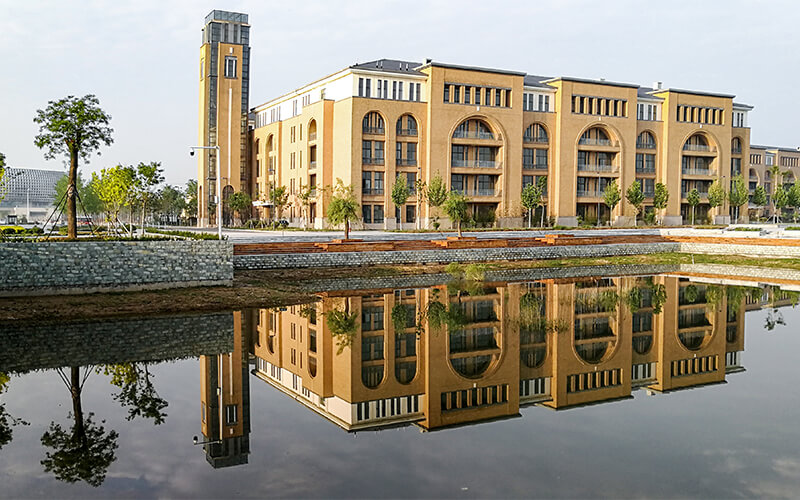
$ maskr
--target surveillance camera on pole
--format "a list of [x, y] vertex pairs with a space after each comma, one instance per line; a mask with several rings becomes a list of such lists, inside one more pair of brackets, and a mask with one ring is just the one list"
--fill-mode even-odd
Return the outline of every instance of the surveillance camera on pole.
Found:
[[221, 168], [220, 147], [218, 146], [198, 146], [190, 147], [190, 156], [194, 155], [195, 150], [215, 150], [216, 154], [217, 162], [216, 185], [216, 209], [217, 215], [218, 239], [222, 241], [222, 214], [221, 191]]

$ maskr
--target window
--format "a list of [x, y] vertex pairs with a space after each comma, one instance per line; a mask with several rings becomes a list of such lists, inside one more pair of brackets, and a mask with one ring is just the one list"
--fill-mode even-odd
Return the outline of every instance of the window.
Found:
[[364, 87], [364, 78], [359, 78], [358, 81], [358, 96], [361, 97], [364, 95], [363, 89]]
[[237, 78], [237, 58], [233, 56], [225, 56], [225, 60], [224, 73], [225, 78]]
[[471, 96], [471, 87], [467, 86], [466, 85], [464, 92], [464, 104], [470, 104]]
[[415, 83], [417, 84], [412, 84], [415, 86], [416, 90], [416, 101], [420, 101], [421, 99], [421, 84], [419, 83]]
[[364, 96], [367, 97], [371, 97], [371, 80], [372, 79], [369, 78], [365, 79], [365, 91]]
[[406, 222], [411, 223], [415, 223], [416, 207], [417, 206], [409, 204], [407, 205], [406, 206]]
[[398, 98], [399, 100], [403, 100], [403, 92], [404, 82], [400, 81], [402, 82], [398, 82]]
[[398, 82], [397, 81], [393, 81], [392, 84], [392, 99], [396, 100], [397, 98], [397, 86]]
[[384, 209], [383, 205], [375, 205], [373, 208], [373, 223], [383, 223], [384, 221]]
[[372, 205], [362, 205], [362, 214], [363, 222], [367, 224], [371, 223], [372, 221]]
[[765, 164], [766, 166], [770, 166], [774, 165], [775, 156], [772, 154], [766, 154], [765, 157]]
[[453, 89], [453, 102], [456, 103], [460, 103], [460, 94], [461, 86], [459, 85], [454, 85]]
[[446, 104], [450, 102], [450, 85], [445, 83], [444, 88], [444, 93], [443, 100]]
[[495, 106], [497, 106], [497, 107], [501, 106], [501, 90], [499, 89], [494, 89], [495, 99]]
[[225, 409], [226, 421], [227, 425], [235, 425], [238, 421], [238, 405], [226, 405]]

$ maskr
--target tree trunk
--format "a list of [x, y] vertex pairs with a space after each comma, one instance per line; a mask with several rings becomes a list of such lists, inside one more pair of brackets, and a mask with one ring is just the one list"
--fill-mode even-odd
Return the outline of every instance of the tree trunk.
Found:
[[692, 210], [692, 224], [690, 225], [695, 225], [695, 208], [693, 205]]
[[532, 209], [529, 208], [528, 211], [528, 228], [530, 229], [532, 226]]
[[544, 207], [542, 204], [541, 209], [542, 207], [541, 216], [541, 227], [544, 227]]
[[399, 230], [402, 231], [402, 219], [403, 211], [402, 209], [403, 205], [401, 205], [399, 213], [398, 222], [399, 226]]
[[73, 149], [70, 153], [70, 166], [69, 171], [66, 204], [68, 224], [68, 239], [77, 239], [77, 224], [76, 201], [77, 178], [78, 160], [78, 151]]
[[82, 409], [81, 398], [81, 390], [80, 367], [71, 367], [70, 388], [73, 407], [73, 414], [75, 425], [73, 435], [73, 439], [77, 440], [80, 439], [82, 445], [86, 446], [86, 439]]
[[462, 236], [462, 225], [461, 220], [458, 220], [457, 225], [458, 237], [461, 238]]
[[344, 224], [344, 232], [345, 240], [348, 240], [349, 238], [350, 227], [349, 224], [349, 220], [346, 220]]

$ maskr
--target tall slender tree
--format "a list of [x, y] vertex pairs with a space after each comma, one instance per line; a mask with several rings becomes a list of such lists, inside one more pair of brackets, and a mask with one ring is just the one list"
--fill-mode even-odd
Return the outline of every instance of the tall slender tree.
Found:
[[431, 179], [427, 191], [427, 202], [429, 209], [429, 218], [433, 208], [439, 208], [444, 204], [448, 196], [448, 189], [445, 182], [443, 181], [442, 177], [437, 174], [436, 176]]
[[[618, 185], [615, 179], [606, 185], [603, 194], [603, 199], [605, 204], [609, 209], [610, 214], [609, 219], [610, 221], [614, 210], [621, 200], [621, 193]], [[598, 222], [600, 215], [598, 212]]]
[[748, 190], [742, 175], [737, 175], [732, 179], [731, 188], [728, 198], [731, 206], [734, 207], [735, 223], [738, 223], [740, 207], [749, 202], [749, 195]]
[[359, 217], [359, 204], [354, 195], [352, 186], [344, 185], [341, 179], [337, 179], [337, 185], [334, 187], [328, 208], [328, 220], [333, 226], [343, 224], [344, 228], [344, 240], [349, 239], [351, 221], [356, 221]]
[[626, 191], [626, 199], [631, 206], [635, 209], [634, 224], [636, 227], [638, 215], [642, 212], [642, 206], [645, 198], [642, 189], [641, 181], [635, 180]]
[[[668, 204], [669, 196], [669, 192], [665, 184], [658, 182], [655, 186], [654, 195], [653, 206], [655, 210], [660, 211], [666, 209]], [[663, 223], [663, 212], [662, 214], [661, 222]]]
[[722, 206], [728, 197], [728, 195], [723, 185], [718, 180], [714, 180], [708, 190], [708, 199], [710, 207], [714, 208]]
[[79, 98], [71, 96], [55, 101], [49, 101], [45, 110], [37, 110], [34, 122], [39, 125], [39, 134], [35, 137], [34, 144], [44, 151], [44, 159], [52, 159], [57, 156], [66, 155], [69, 161], [68, 180], [68, 190], [66, 200], [68, 223], [68, 237], [72, 239], [77, 238], [76, 186], [79, 160], [87, 161], [93, 153], [100, 154], [99, 150], [102, 145], [110, 146], [113, 142], [113, 130], [109, 125], [111, 117], [100, 108], [99, 101], [96, 96], [89, 94]]
[[135, 168], [134, 186], [136, 199], [141, 209], [141, 219], [140, 219], [142, 234], [144, 234], [144, 226], [147, 206], [155, 195], [156, 191], [156, 187], [164, 181], [163, 170], [160, 162], [155, 162], [145, 163], [141, 162]]
[[402, 221], [403, 217], [402, 208], [406, 203], [410, 195], [410, 190], [407, 184], [406, 175], [401, 174], [396, 177], [394, 185], [392, 189], [391, 196], [392, 201], [399, 210], [399, 214], [398, 221], [400, 225], [400, 230], [402, 230]]
[[691, 224], [694, 225], [695, 223], [695, 212], [696, 208], [700, 201], [700, 196], [699, 191], [694, 187], [687, 195], [687, 202], [691, 207], [692, 213]]

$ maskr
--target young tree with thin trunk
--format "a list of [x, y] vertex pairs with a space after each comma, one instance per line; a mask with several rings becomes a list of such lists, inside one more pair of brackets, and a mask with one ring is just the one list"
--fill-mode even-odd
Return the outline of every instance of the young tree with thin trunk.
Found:
[[763, 209], [763, 208], [767, 203], [767, 194], [765, 189], [762, 185], [758, 185], [755, 189], [751, 200], [754, 205]]
[[141, 206], [141, 223], [142, 235], [144, 232], [146, 209], [148, 204], [155, 194], [155, 188], [164, 181], [163, 170], [160, 162], [142, 163], [138, 164], [135, 170], [135, 178], [134, 182], [136, 197], [138, 202]]
[[415, 182], [416, 208], [416, 228], [421, 229], [422, 204], [425, 200], [427, 196], [427, 185], [423, 179], [417, 178]]
[[289, 192], [286, 186], [280, 186], [273, 189], [271, 198], [274, 206], [277, 218], [280, 221], [282, 217], [282, 213], [284, 209], [288, 203]]
[[110, 146], [113, 142], [112, 136], [113, 130], [109, 125], [111, 117], [100, 108], [99, 101], [96, 96], [90, 94], [80, 98], [70, 96], [57, 101], [49, 101], [45, 110], [37, 110], [34, 120], [39, 126], [39, 135], [35, 136], [34, 145], [43, 150], [45, 159], [51, 159], [64, 154], [69, 158], [69, 185], [67, 194], [68, 238], [73, 239], [77, 236], [76, 186], [79, 160], [87, 161], [94, 152], [98, 152], [101, 145]]
[[448, 196], [442, 207], [444, 211], [452, 221], [457, 224], [458, 238], [462, 237], [462, 223], [469, 217], [468, 208], [469, 197], [455, 191], [451, 191]]
[[773, 217], [776, 224], [778, 220], [778, 209], [775, 203], [776, 199], [776, 195], [779, 187], [783, 188], [782, 187], [783, 183], [783, 175], [780, 170], [780, 168], [777, 164], [770, 167], [769, 171], [772, 175], [772, 191], [771, 195], [773, 208]]
[[708, 190], [708, 199], [710, 207], [713, 208], [719, 207], [723, 205], [728, 196], [726, 191], [724, 187], [718, 180], [714, 180]]
[[626, 191], [626, 199], [630, 205], [634, 208], [636, 212], [634, 215], [634, 226], [636, 226], [638, 214], [642, 212], [642, 206], [645, 198], [642, 189], [641, 181], [635, 180]]
[[793, 221], [797, 221], [797, 210], [800, 206], [800, 185], [796, 184], [793, 184], [787, 193], [787, 205], [793, 209]]
[[687, 203], [691, 206], [692, 214], [691, 225], [695, 225], [695, 210], [700, 201], [700, 197], [699, 192], [695, 187], [687, 195]]
[[94, 190], [102, 205], [106, 216], [106, 221], [113, 226], [116, 227], [120, 224], [119, 215], [123, 207], [127, 206], [131, 201], [134, 195], [133, 190], [135, 173], [133, 167], [128, 167], [121, 165], [102, 169], [99, 175], [95, 172], [92, 175], [92, 182]]
[[197, 214], [198, 194], [198, 186], [197, 181], [193, 179], [189, 179], [186, 184], [186, 191], [185, 189], [186, 197], [186, 213], [191, 214]]
[[427, 194], [427, 200], [430, 213], [432, 209], [441, 207], [446, 201], [448, 196], [448, 189], [445, 183], [439, 175], [436, 175], [431, 181], [428, 187]]
[[402, 208], [405, 204], [410, 196], [410, 192], [405, 175], [401, 174], [396, 177], [394, 185], [392, 189], [391, 196], [392, 201], [399, 209], [399, 218], [400, 230], [402, 230], [402, 221], [403, 217]]
[[[610, 222], [615, 207], [618, 205], [621, 200], [621, 195], [619, 187], [616, 182], [616, 179], [607, 184], [603, 192], [603, 199], [605, 204], [609, 209], [609, 220]], [[599, 221], [600, 216], [599, 212], [597, 215], [598, 221]]]
[[728, 198], [731, 206], [734, 207], [735, 221], [734, 223], [738, 223], [739, 217], [740, 207], [748, 203], [749, 199], [749, 192], [742, 175], [737, 175], [732, 179], [731, 188]]
[[248, 194], [243, 192], [235, 192], [229, 196], [226, 202], [229, 209], [234, 211], [239, 214], [240, 223], [243, 224], [245, 219], [249, 214], [250, 207], [252, 206], [252, 201]]
[[784, 207], [786, 207], [788, 203], [788, 195], [786, 191], [782, 185], [780, 185], [775, 189], [772, 201], [775, 208], [775, 222], [780, 223], [781, 214]]
[[328, 207], [328, 220], [332, 225], [336, 226], [340, 224], [344, 224], [344, 240], [349, 239], [351, 221], [356, 221], [359, 217], [359, 204], [354, 195], [352, 186], [344, 185], [341, 179], [337, 179], [337, 184], [334, 188]]
[[534, 209], [541, 204], [542, 196], [542, 189], [537, 185], [532, 183], [527, 185], [522, 189], [521, 200], [522, 206], [528, 211], [528, 228], [532, 228], [532, 218]]
[[[669, 192], [665, 184], [658, 182], [655, 186], [654, 195], [653, 206], [655, 210], [660, 211], [666, 209], [668, 204], [669, 198]], [[663, 215], [662, 213], [661, 223], [663, 224]]]

